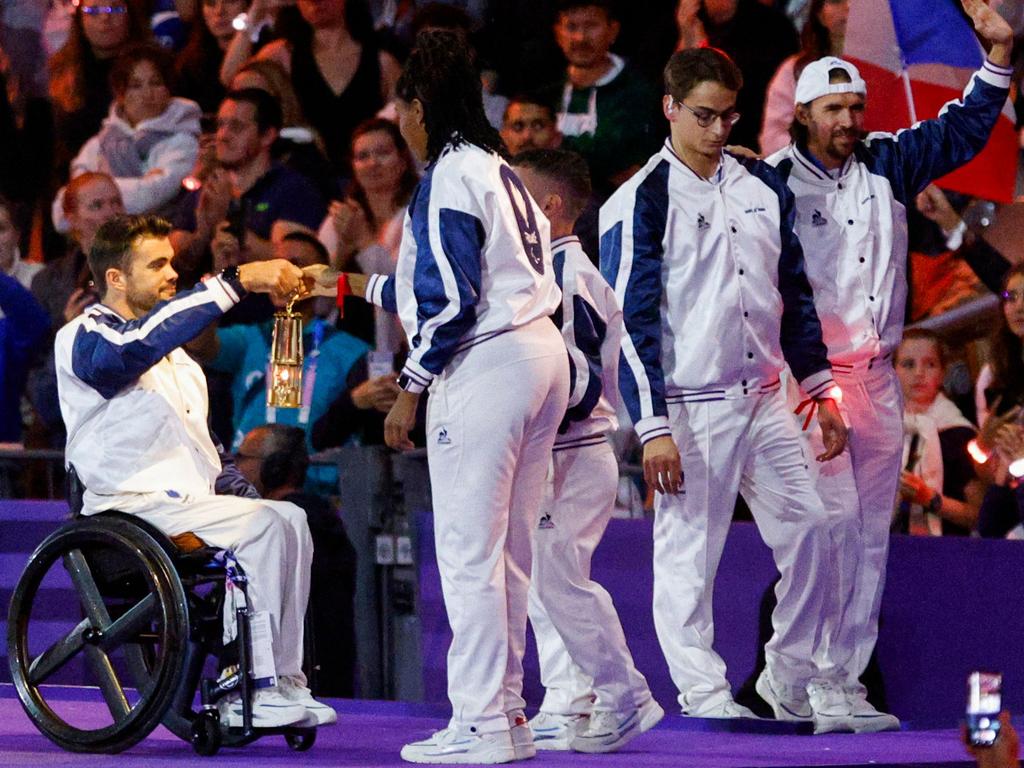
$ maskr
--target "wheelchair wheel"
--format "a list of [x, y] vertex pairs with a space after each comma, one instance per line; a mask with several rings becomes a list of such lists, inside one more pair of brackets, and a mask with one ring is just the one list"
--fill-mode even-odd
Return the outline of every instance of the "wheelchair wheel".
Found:
[[302, 752], [309, 750], [315, 744], [316, 736], [316, 728], [310, 728], [295, 732], [285, 734], [285, 739], [289, 748], [293, 751]]
[[221, 745], [221, 726], [218, 718], [213, 713], [205, 712], [194, 717], [191, 726], [191, 736], [190, 741], [196, 754], [203, 756], [211, 756], [217, 753]]
[[[187, 597], [169, 556], [153, 537], [138, 526], [121, 519], [85, 518], [68, 523], [45, 539], [31, 557], [15, 589], [9, 609], [7, 645], [11, 675], [23, 707], [34, 724], [47, 738], [68, 751], [117, 754], [146, 737], [160, 722], [172, 700], [184, 663], [183, 649], [189, 632]], [[59, 700], [51, 685], [62, 682], [62, 669], [82, 666], [89, 685], [98, 686], [96, 701], [106, 708]], [[66, 584], [69, 578], [79, 601], [82, 619], [56, 620], [47, 610], [47, 590]], [[144, 656], [146, 675], [130, 659]]]

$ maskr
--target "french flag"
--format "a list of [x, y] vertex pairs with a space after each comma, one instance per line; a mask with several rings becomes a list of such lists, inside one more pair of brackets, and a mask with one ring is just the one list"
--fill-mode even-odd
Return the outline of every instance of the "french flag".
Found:
[[[857, 65], [868, 87], [866, 123], [869, 130], [895, 132], [916, 122], [936, 116], [946, 102], [960, 97], [971, 75], [982, 65], [984, 54], [969, 19], [964, 16], [957, 0], [858, 0], [851, 5], [843, 54]], [[937, 181], [941, 187], [998, 202], [1012, 202], [1015, 189], [1018, 146], [1013, 108], [1008, 102], [986, 147], [971, 163]]]

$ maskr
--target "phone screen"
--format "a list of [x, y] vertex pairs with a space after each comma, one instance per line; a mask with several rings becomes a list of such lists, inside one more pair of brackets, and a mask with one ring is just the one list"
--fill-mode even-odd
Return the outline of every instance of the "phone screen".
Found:
[[998, 718], [1001, 710], [1001, 673], [979, 672], [972, 672], [968, 679], [968, 690], [966, 714], [969, 740], [971, 744], [978, 746], [991, 746], [998, 736], [1000, 727]]

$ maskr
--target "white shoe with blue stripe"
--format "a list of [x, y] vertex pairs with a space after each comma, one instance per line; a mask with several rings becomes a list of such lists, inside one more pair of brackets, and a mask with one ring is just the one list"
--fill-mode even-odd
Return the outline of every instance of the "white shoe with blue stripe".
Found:
[[436, 732], [427, 739], [405, 745], [400, 754], [402, 759], [408, 762], [423, 764], [495, 764], [516, 761], [516, 753], [510, 730], [485, 733], [479, 733], [474, 726], [456, 728], [450, 727]]
[[624, 712], [597, 711], [591, 714], [589, 725], [585, 731], [572, 739], [570, 745], [573, 751], [588, 753], [603, 753], [616, 751], [640, 734], [650, 729], [660, 721], [665, 714], [662, 708], [652, 697], [641, 707]]
[[[302, 705], [294, 702], [285, 697], [277, 687], [257, 689], [253, 698], [252, 707], [252, 726], [258, 728], [281, 727], [291, 725], [316, 725]], [[243, 727], [244, 723], [241, 698], [235, 694], [224, 699], [219, 705], [221, 720], [230, 727]]]
[[541, 711], [529, 721], [529, 726], [533, 736], [533, 741], [537, 750], [548, 750], [569, 751], [571, 740], [576, 736], [586, 731], [589, 724], [589, 716], [584, 714], [568, 715], [553, 714]]

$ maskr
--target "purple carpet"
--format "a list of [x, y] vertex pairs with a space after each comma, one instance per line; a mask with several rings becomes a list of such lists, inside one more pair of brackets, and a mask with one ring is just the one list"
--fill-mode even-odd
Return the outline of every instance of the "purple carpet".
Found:
[[[0, 766], [106, 766], [114, 764], [135, 767], [180, 765], [187, 761], [210, 768], [256, 764], [262, 766], [308, 765], [321, 766], [404, 766], [398, 755], [402, 744], [444, 726], [445, 710], [431, 705], [367, 701], [332, 701], [341, 716], [338, 725], [321, 729], [315, 747], [303, 754], [289, 752], [281, 737], [269, 737], [239, 750], [224, 749], [214, 758], [194, 757], [190, 747], [162, 728], [134, 748], [116, 758], [106, 755], [80, 755], [64, 752], [40, 735], [25, 716], [10, 685], [0, 685]], [[619, 754], [586, 756], [569, 753], [543, 752], [530, 764], [555, 768], [591, 764], [602, 767], [686, 766], [690, 768], [737, 768], [749, 766], [970, 766], [955, 730], [909, 731], [894, 734], [810, 736], [723, 732], [713, 722], [669, 717], [652, 731], [638, 738]], [[103, 723], [107, 712], [92, 689], [70, 688], [58, 691], [63, 711], [74, 714], [76, 724]], [[763, 732], [771, 724], [758, 724]]]

